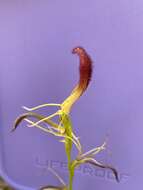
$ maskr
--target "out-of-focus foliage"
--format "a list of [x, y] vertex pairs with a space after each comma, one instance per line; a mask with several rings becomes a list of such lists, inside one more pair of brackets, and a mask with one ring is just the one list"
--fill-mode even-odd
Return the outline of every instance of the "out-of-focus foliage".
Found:
[[0, 190], [15, 190], [13, 188], [9, 187], [9, 186], [0, 176]]

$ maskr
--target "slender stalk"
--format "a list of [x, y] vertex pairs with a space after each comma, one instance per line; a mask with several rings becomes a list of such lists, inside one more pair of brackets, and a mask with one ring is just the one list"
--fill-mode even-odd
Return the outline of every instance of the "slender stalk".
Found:
[[71, 163], [70, 165], [69, 172], [69, 190], [72, 190], [73, 188], [73, 184], [74, 172], [74, 168], [71, 167]]

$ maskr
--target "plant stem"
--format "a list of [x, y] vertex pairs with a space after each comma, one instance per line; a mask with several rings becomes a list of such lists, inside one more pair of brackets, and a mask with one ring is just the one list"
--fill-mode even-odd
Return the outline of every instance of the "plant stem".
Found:
[[70, 164], [69, 173], [69, 190], [72, 190], [73, 184], [74, 171], [74, 167], [73, 169], [71, 162]]

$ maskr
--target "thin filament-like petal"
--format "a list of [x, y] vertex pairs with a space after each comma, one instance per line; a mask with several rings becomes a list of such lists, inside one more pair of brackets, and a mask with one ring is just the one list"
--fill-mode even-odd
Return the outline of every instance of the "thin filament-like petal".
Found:
[[49, 106], [53, 106], [60, 107], [61, 105], [62, 104], [48, 103], [50, 104], [45, 104], [39, 105], [35, 107], [29, 108], [25, 106], [22, 106], [22, 108], [28, 111], [32, 111], [45, 107]]
[[42, 122], [43, 122], [54, 117], [58, 115], [61, 115], [59, 114], [61, 113], [57, 112], [53, 114], [40, 120], [39, 121], [34, 123], [35, 124], [30, 125], [31, 127], [41, 123]]
[[79, 159], [81, 159], [87, 156], [93, 156], [98, 153], [102, 151], [103, 150], [105, 150], [106, 141], [105, 143], [104, 141], [103, 145], [102, 145], [99, 147], [94, 148], [91, 150], [81, 155], [80, 155]]
[[111, 166], [99, 163], [99, 162], [92, 158], [86, 158], [84, 159], [85, 163], [88, 163], [99, 167], [112, 170], [113, 173], [117, 182], [119, 182], [119, 178], [117, 170], [113, 167]]
[[53, 168], [49, 167], [48, 166], [48, 170], [52, 172], [57, 178], [63, 186], [66, 186], [66, 183], [64, 181], [57, 173]]
[[59, 131], [60, 132], [55, 132], [50, 129], [48, 129], [39, 125], [36, 123], [35, 123], [32, 121], [28, 119], [23, 119], [26, 121], [31, 124], [31, 126], [37, 127], [38, 128], [46, 132], [53, 134], [54, 136], [66, 138], [70, 139], [75, 145], [80, 152], [80, 148], [78, 144], [74, 139], [70, 137], [65, 134], [63, 134]]
[[[15, 121], [14, 125], [12, 129], [12, 131], [14, 131], [22, 121], [26, 118], [32, 117], [37, 119], [40, 120], [45, 118], [46, 117], [33, 112], [27, 112], [29, 113], [25, 113], [19, 116]], [[51, 126], [55, 128], [63, 130], [62, 129], [63, 127], [57, 124], [49, 119], [46, 119], [44, 122]]]

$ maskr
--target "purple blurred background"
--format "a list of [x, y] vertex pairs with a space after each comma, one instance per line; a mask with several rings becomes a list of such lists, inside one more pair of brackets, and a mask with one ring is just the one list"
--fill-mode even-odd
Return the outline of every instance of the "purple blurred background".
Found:
[[[70, 53], [72, 48], [79, 45], [84, 47], [91, 56], [94, 62], [94, 69], [93, 78], [87, 91], [76, 104], [73, 108], [71, 116], [75, 130], [80, 137], [86, 151], [102, 144], [108, 134], [108, 150], [97, 156], [97, 159], [116, 167], [120, 174], [120, 184], [116, 183], [110, 171], [94, 168], [84, 165], [76, 171], [74, 185], [74, 189], [84, 190], [88, 189], [125, 190], [143, 190], [143, 151], [142, 147], [143, 139], [143, 41], [143, 0], [121, 0], [117, 1], [113, 0], [71, 0], [73, 1], [62, 0], [58, 1], [50, 0], [37, 1], [31, 0], [20, 1], [16, 0], [0, 0], [0, 119], [0, 144], [1, 170], [0, 174], [13, 186], [19, 190], [36, 189], [42, 185], [48, 184], [53, 185], [59, 184], [53, 175], [47, 170], [48, 166], [52, 167], [67, 181], [66, 157], [65, 157], [63, 145], [54, 137], [39, 130], [34, 128], [30, 129], [25, 127], [25, 123], [18, 128], [15, 133], [9, 133], [15, 118], [21, 113], [23, 113], [21, 106], [25, 105], [30, 107], [45, 103], [61, 103], [69, 94], [78, 80], [78, 58]], [[48, 108], [44, 110], [48, 116], [53, 110]]]

